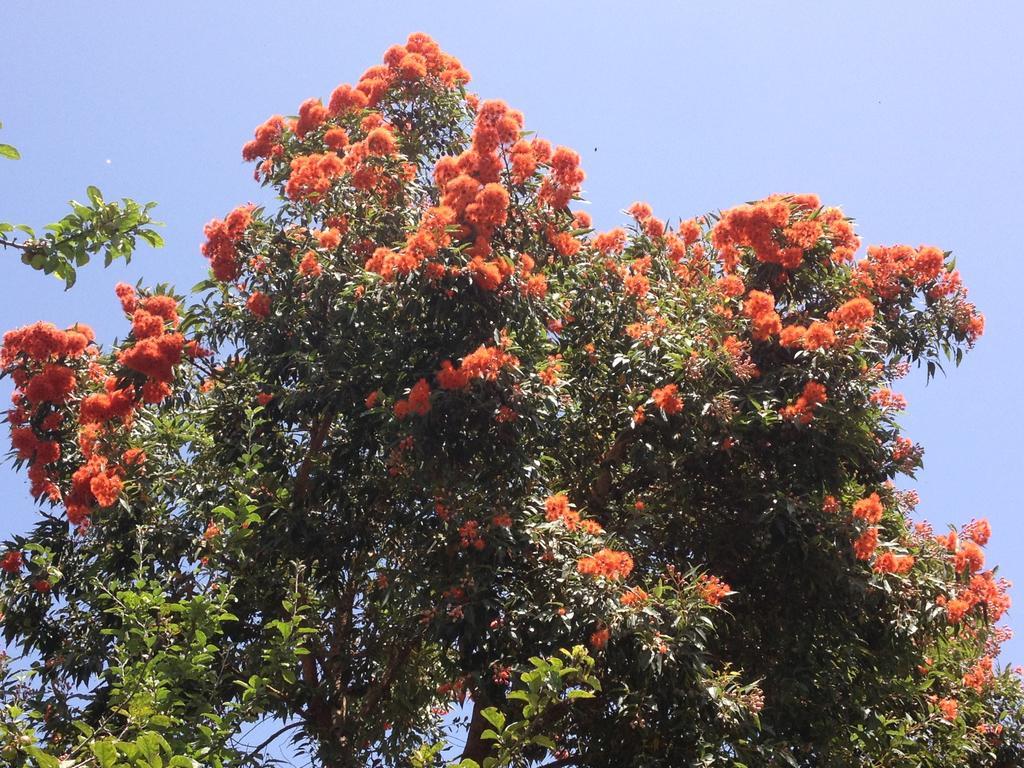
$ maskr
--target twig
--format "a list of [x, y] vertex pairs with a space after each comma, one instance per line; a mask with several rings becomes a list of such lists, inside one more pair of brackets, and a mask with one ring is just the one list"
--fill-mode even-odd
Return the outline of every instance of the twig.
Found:
[[282, 735], [290, 730], [301, 727], [305, 724], [301, 721], [288, 724], [274, 733], [257, 746], [250, 752], [241, 759], [243, 764], [254, 761], [261, 751]]

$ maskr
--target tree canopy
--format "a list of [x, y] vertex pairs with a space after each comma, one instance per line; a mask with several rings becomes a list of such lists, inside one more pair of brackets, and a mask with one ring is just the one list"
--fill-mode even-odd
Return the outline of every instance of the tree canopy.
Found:
[[[321, 766], [1015, 766], [1024, 758], [1021, 680], [997, 662], [1007, 586], [985, 562], [986, 520], [941, 533], [910, 519], [918, 498], [893, 482], [921, 466], [922, 449], [899, 432], [903, 398], [890, 387], [916, 367], [928, 376], [969, 349], [984, 330], [949, 254], [934, 246], [862, 246], [850, 218], [811, 194], [781, 194], [698, 217], [666, 222], [643, 202], [629, 206], [625, 226], [598, 233], [581, 207], [580, 155], [528, 132], [521, 112], [468, 92], [469, 73], [425, 35], [414, 34], [358, 80], [262, 124], [241, 152], [278, 201], [273, 207], [241, 206], [205, 227], [210, 277], [183, 296], [169, 286], [117, 285], [127, 336], [104, 351], [87, 326], [37, 323], [5, 334], [0, 365], [16, 386], [9, 420], [14, 464], [27, 471], [40, 521], [0, 548], [0, 612], [10, 655], [0, 662], [0, 751], [7, 765], [46, 768], [269, 765], [273, 741], [290, 738]], [[129, 256], [137, 235], [159, 245], [145, 205], [107, 204], [93, 194], [50, 236], [0, 239], [34, 266], [67, 277], [94, 252]], [[254, 723], [267, 732], [255, 745], [240, 738]]]

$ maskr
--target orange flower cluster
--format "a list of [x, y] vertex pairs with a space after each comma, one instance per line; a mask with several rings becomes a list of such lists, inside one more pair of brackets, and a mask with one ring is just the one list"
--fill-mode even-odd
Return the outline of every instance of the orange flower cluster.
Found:
[[962, 534], [969, 539], [981, 546], [985, 546], [988, 542], [991, 536], [991, 524], [985, 519], [973, 520], [962, 529]]
[[780, 333], [782, 329], [780, 316], [775, 309], [775, 298], [769, 293], [751, 289], [743, 306], [743, 312], [752, 322], [752, 334], [754, 339], [760, 341], [766, 341], [775, 335]]
[[240, 267], [237, 248], [251, 222], [253, 205], [236, 207], [224, 220], [215, 219], [209, 222], [203, 230], [208, 241], [201, 247], [202, 254], [210, 260], [212, 270], [216, 279], [223, 282], [227, 282], [236, 279], [240, 273]]
[[431, 388], [429, 383], [425, 378], [421, 378], [413, 385], [407, 398], [398, 400], [395, 404], [393, 410], [396, 417], [402, 420], [411, 414], [422, 416], [426, 415], [431, 409], [431, 403], [430, 398]]
[[605, 648], [610, 638], [611, 632], [607, 627], [603, 627], [591, 633], [589, 641], [592, 648], [596, 650], [601, 650]]
[[908, 555], [897, 555], [891, 552], [884, 552], [876, 558], [873, 564], [873, 570], [878, 573], [883, 574], [904, 574], [909, 572], [913, 567], [916, 561], [915, 557]]
[[[395, 45], [385, 53], [384, 64], [369, 68], [354, 87], [348, 84], [339, 85], [332, 94], [326, 107], [317, 99], [308, 99], [300, 105], [298, 118], [287, 122], [276, 114], [256, 129], [254, 139], [245, 144], [242, 151], [243, 160], [267, 159], [256, 173], [270, 174], [273, 160], [283, 154], [283, 134], [288, 127], [301, 141], [332, 120], [376, 105], [390, 88], [407, 86], [426, 81], [431, 87], [454, 88], [469, 81], [469, 75], [457, 59], [443, 52], [434, 40], [425, 34], [415, 33], [408, 38], [406, 45]], [[324, 143], [331, 149], [342, 150], [347, 144], [347, 135], [341, 127], [329, 127], [323, 134]], [[377, 134], [370, 142], [370, 153], [392, 154], [391, 148], [378, 143], [390, 144], [393, 138]], [[361, 149], [352, 165], [357, 166], [365, 156]]]
[[779, 264], [789, 269], [798, 267], [804, 253], [797, 247], [782, 247], [778, 231], [787, 226], [790, 216], [790, 205], [782, 199], [770, 199], [734, 208], [724, 212], [711, 231], [711, 241], [729, 270], [738, 260], [740, 247], [752, 249], [756, 258], [762, 262]]
[[780, 334], [780, 345], [786, 348], [800, 348], [812, 351], [830, 348], [836, 344], [837, 340], [834, 327], [831, 323], [815, 321], [808, 328], [797, 324], [786, 326]]
[[[128, 369], [144, 375], [146, 379], [139, 393], [134, 386], [119, 387], [116, 377], [107, 377], [102, 392], [85, 395], [78, 405], [79, 444], [84, 460], [71, 476], [70, 488], [63, 498], [69, 521], [78, 526], [88, 525], [93, 507], [111, 507], [121, 495], [126, 468], [118, 462], [138, 467], [146, 458], [138, 449], [129, 449], [115, 459], [101, 453], [102, 438], [113, 433], [114, 427], [130, 425], [134, 411], [144, 402], [157, 403], [169, 395], [174, 366], [181, 361], [185, 338], [174, 330], [179, 322], [177, 301], [169, 296], [138, 297], [131, 285], [119, 284], [115, 290], [126, 313], [132, 317], [132, 346], [123, 347], [117, 360]], [[59, 489], [46, 477], [46, 492], [54, 502], [61, 497]], [[103, 369], [93, 363], [88, 373], [91, 379], [103, 379]], [[32, 478], [37, 471], [33, 466], [29, 473]]]
[[538, 373], [539, 380], [546, 386], [553, 387], [558, 386], [562, 373], [562, 357], [559, 353], [558, 355], [549, 355], [546, 363], [542, 365]]
[[958, 716], [958, 701], [954, 698], [941, 698], [936, 701], [936, 707], [940, 710], [942, 718], [948, 722], [954, 722]]
[[12, 445], [19, 459], [28, 461], [32, 495], [37, 498], [45, 496], [55, 502], [61, 495], [52, 477], [54, 464], [61, 458], [59, 431], [64, 419], [63, 406], [78, 388], [83, 362], [96, 354], [93, 332], [85, 325], [76, 325], [64, 331], [49, 323], [39, 322], [5, 334], [0, 359], [3, 371], [11, 375], [15, 385], [12, 401], [15, 407], [6, 413], [11, 429]]
[[717, 577], [712, 575], [703, 574], [699, 578], [697, 584], [698, 591], [704, 601], [711, 605], [719, 605], [723, 599], [731, 593], [731, 587], [726, 583]]
[[[951, 623], [958, 623], [978, 606], [984, 606], [987, 621], [997, 622], [1010, 607], [1011, 602], [1007, 592], [1010, 584], [1004, 579], [996, 580], [992, 571], [985, 571], [971, 576], [968, 586], [955, 597], [946, 603], [947, 620]], [[937, 600], [941, 605], [943, 600]]]
[[665, 226], [664, 221], [654, 216], [652, 207], [647, 202], [637, 201], [630, 205], [625, 211], [632, 216], [644, 233], [653, 238], [662, 237], [665, 233]]
[[650, 596], [646, 591], [639, 587], [633, 587], [625, 591], [620, 597], [620, 603], [627, 607], [634, 607], [642, 605], [648, 601]]
[[[421, 218], [417, 229], [407, 235], [405, 247], [397, 252], [387, 248], [377, 248], [365, 265], [366, 270], [378, 273], [386, 280], [392, 280], [396, 274], [401, 275], [409, 274], [427, 260], [435, 256], [438, 250], [449, 245], [452, 239], [446, 228], [455, 220], [455, 211], [445, 206], [429, 208]], [[434, 276], [440, 276], [444, 271], [442, 266], [440, 273]]]
[[[462, 227], [461, 238], [473, 240], [470, 270], [475, 282], [485, 290], [494, 290], [513, 273], [511, 265], [504, 259], [491, 260], [491, 238], [495, 230], [506, 223], [509, 203], [509, 191], [499, 182], [503, 166], [502, 152], [517, 142], [523, 127], [523, 116], [502, 101], [490, 99], [479, 106], [470, 148], [457, 157], [442, 157], [435, 166], [434, 177], [441, 194], [441, 205], [451, 210], [454, 218]], [[519, 141], [512, 155], [517, 158], [518, 166], [512, 170], [515, 178], [527, 171], [532, 175], [537, 159], [533, 152], [534, 144], [539, 148], [546, 145], [534, 141], [526, 145]]]
[[460, 547], [464, 549], [473, 548], [479, 551], [484, 549], [486, 545], [486, 541], [481, 534], [479, 523], [473, 519], [464, 523], [459, 527]]
[[553, 209], [561, 209], [566, 207], [573, 198], [579, 193], [582, 183], [585, 179], [585, 173], [580, 167], [580, 155], [573, 150], [563, 146], [559, 146], [552, 152], [549, 163], [552, 172], [543, 180], [538, 197], [539, 202], [549, 205]]
[[5, 333], [3, 341], [3, 347], [0, 351], [0, 366], [12, 373], [16, 385], [23, 387], [27, 379], [27, 373], [16, 374], [13, 367], [20, 363], [44, 363], [62, 358], [75, 358], [85, 356], [94, 338], [92, 331], [87, 326], [78, 324], [64, 331], [60, 330], [51, 323], [39, 322]]
[[386, 51], [384, 57], [385, 67], [373, 67], [364, 74], [356, 87], [361, 92], [372, 102], [372, 95], [381, 92], [395, 82], [409, 83], [426, 79], [436, 79], [443, 86], [449, 88], [456, 87], [469, 82], [470, 76], [458, 59], [442, 51], [439, 45], [429, 36], [423, 33], [414, 33], [409, 36], [405, 45], [394, 45]]
[[299, 115], [292, 128], [297, 137], [301, 139], [308, 133], [316, 129], [327, 120], [329, 113], [320, 100], [311, 98], [302, 103], [299, 108]]
[[598, 234], [592, 241], [593, 247], [600, 253], [606, 256], [619, 254], [622, 253], [626, 245], [626, 231], [620, 227], [612, 230]]
[[994, 679], [993, 668], [994, 661], [992, 657], [985, 655], [963, 676], [963, 684], [971, 688], [980, 693]]
[[248, 298], [246, 302], [246, 309], [253, 315], [258, 318], [263, 319], [269, 316], [271, 308], [271, 300], [269, 296], [259, 291], [254, 291]]
[[82, 398], [79, 408], [79, 422], [82, 426], [97, 425], [109, 422], [117, 422], [124, 425], [128, 425], [136, 406], [134, 392], [131, 387], [116, 389], [116, 379], [109, 377], [106, 381], [104, 392], [90, 394]]
[[783, 417], [788, 420], [794, 420], [805, 425], [810, 423], [814, 417], [814, 412], [817, 407], [827, 401], [827, 393], [825, 387], [821, 384], [812, 380], [806, 383], [800, 396], [791, 404], [784, 407], [780, 412]]
[[872, 493], [868, 497], [861, 499], [854, 503], [853, 508], [853, 515], [863, 520], [870, 525], [874, 525], [881, 521], [884, 511], [884, 507], [877, 493]]
[[867, 250], [867, 258], [856, 266], [858, 282], [886, 300], [893, 300], [907, 290], [922, 287], [929, 283], [938, 279], [945, 269], [945, 254], [939, 249], [932, 246], [921, 246], [917, 249], [904, 245], [893, 246], [870, 246]]
[[158, 333], [137, 340], [133, 346], [122, 349], [118, 356], [118, 362], [126, 368], [144, 375], [147, 379], [143, 386], [143, 397], [146, 402], [159, 402], [170, 393], [170, 383], [174, 377], [174, 367], [181, 362], [185, 346], [183, 334], [176, 332], [168, 332], [161, 328]]
[[871, 394], [870, 399], [872, 403], [882, 409], [903, 410], [907, 407], [907, 402], [904, 396], [894, 392], [887, 388], [881, 388]]
[[978, 571], [983, 567], [985, 558], [982, 550], [974, 541], [968, 540], [960, 543], [959, 547], [954, 554], [954, 566], [956, 571], [974, 573]]
[[734, 274], [728, 274], [718, 279], [715, 284], [715, 290], [723, 296], [729, 298], [737, 298], [743, 295], [746, 291], [746, 287], [741, 276]]
[[856, 332], [862, 331], [871, 321], [874, 315], [874, 307], [868, 298], [858, 297], [845, 302], [828, 316], [834, 326]]
[[319, 277], [322, 273], [323, 269], [315, 252], [313, 251], [308, 251], [301, 260], [298, 267], [298, 272], [301, 276], [313, 278]]
[[667, 415], [672, 415], [680, 413], [683, 409], [684, 405], [683, 401], [678, 393], [678, 385], [672, 383], [660, 388], [657, 388], [652, 391], [652, 399], [655, 405], [659, 408]]
[[445, 360], [436, 375], [437, 382], [444, 390], [457, 390], [466, 389], [473, 380], [495, 381], [503, 368], [518, 366], [519, 359], [497, 346], [482, 345], [464, 357], [457, 368], [449, 360]]
[[650, 289], [650, 279], [645, 275], [650, 267], [651, 261], [650, 257], [645, 257], [634, 261], [629, 265], [627, 273], [623, 280], [623, 287], [626, 293], [639, 299], [643, 299], [648, 293]]
[[871, 558], [877, 547], [878, 543], [878, 531], [877, 527], [872, 526], [863, 531], [855, 541], [853, 546], [855, 555], [859, 560], [867, 561]]
[[284, 118], [278, 114], [269, 118], [262, 124], [255, 129], [254, 138], [243, 146], [242, 155], [244, 160], [251, 161], [261, 158], [278, 156], [284, 152], [280, 142], [285, 125]]
[[817, 246], [826, 237], [832, 247], [832, 261], [839, 262], [850, 261], [860, 244], [850, 223], [837, 208], [821, 209], [819, 197], [809, 194], [799, 195], [773, 195], [761, 201], [724, 211], [711, 231], [711, 241], [728, 272], [732, 271], [738, 262], [743, 249], [749, 249], [758, 261], [778, 265], [790, 271], [800, 266], [806, 253]]
[[625, 578], [632, 572], [634, 565], [633, 559], [628, 553], [607, 548], [603, 548], [593, 555], [580, 558], [577, 563], [577, 569], [581, 574], [596, 577], [602, 577], [612, 580], [620, 580]]
[[24, 564], [24, 557], [22, 552], [18, 551], [8, 551], [0, 560], [0, 569], [6, 573], [11, 574], [16, 574], [20, 572]]
[[293, 158], [290, 165], [291, 172], [285, 189], [287, 197], [294, 201], [315, 201], [323, 197], [330, 189], [334, 181], [342, 175], [345, 168], [343, 162], [335, 152], [330, 153], [303, 155]]
[[565, 494], [559, 493], [547, 498], [545, 502], [546, 516], [546, 520], [550, 522], [562, 521], [569, 531], [575, 530], [580, 523], [580, 517], [579, 513], [571, 508], [568, 498]]

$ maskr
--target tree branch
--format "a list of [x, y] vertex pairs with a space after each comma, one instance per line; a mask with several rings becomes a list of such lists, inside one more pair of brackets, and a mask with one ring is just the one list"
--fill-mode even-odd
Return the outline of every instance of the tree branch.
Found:
[[0, 236], [0, 247], [13, 248], [23, 251], [29, 251], [29, 246], [25, 244], [16, 242]]
[[484, 702], [474, 699], [474, 708], [463, 751], [460, 760], [472, 760], [481, 765], [492, 749], [492, 743], [483, 739], [482, 734], [490, 726], [482, 713], [485, 706]]
[[295, 729], [304, 725], [303, 721], [298, 721], [284, 726], [266, 739], [242, 758], [242, 764], [253, 762], [260, 752], [282, 735], [290, 730]]
[[614, 466], [625, 458], [626, 450], [636, 438], [638, 430], [634, 428], [621, 430], [613, 443], [601, 458], [597, 475], [591, 484], [589, 492], [589, 503], [593, 509], [603, 509], [611, 489], [611, 476]]

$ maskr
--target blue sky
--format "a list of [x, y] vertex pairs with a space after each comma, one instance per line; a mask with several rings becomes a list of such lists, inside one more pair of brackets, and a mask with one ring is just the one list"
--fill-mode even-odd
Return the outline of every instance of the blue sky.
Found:
[[[307, 96], [326, 97], [337, 83], [352, 80], [412, 31], [427, 31], [466, 65], [481, 96], [503, 98], [526, 113], [527, 128], [580, 150], [588, 177], [584, 188], [599, 228], [620, 223], [620, 210], [638, 198], [650, 201], [659, 216], [685, 217], [779, 192], [815, 192], [856, 218], [866, 243], [934, 244], [955, 251], [965, 280], [988, 322], [987, 333], [961, 368], [925, 387], [922, 373], [900, 386], [912, 404], [904, 421], [909, 437], [926, 445], [926, 467], [919, 477], [920, 513], [939, 527], [987, 515], [995, 531], [988, 558], [1010, 579], [1024, 585], [1024, 523], [1018, 513], [1018, 483], [1023, 476], [1020, 339], [1024, 269], [1016, 229], [1024, 193], [1024, 60], [1018, 55], [1024, 8], [1019, 3], [899, 2], [788, 2], [456, 2], [264, 2], [88, 3], [5, 1], [0, 52], [0, 140], [18, 146], [24, 159], [0, 164], [0, 220], [42, 224], [63, 214], [65, 201], [95, 183], [108, 195], [158, 201], [168, 245], [161, 251], [141, 250], [130, 267], [87, 268], [73, 291], [20, 266], [11, 254], [0, 292], [0, 329], [38, 320], [91, 323], [105, 341], [126, 330], [111, 289], [118, 280], [171, 281], [184, 291], [206, 273], [199, 251], [203, 223], [260, 194], [238, 152], [254, 127], [272, 112], [293, 112]], [[0, 471], [0, 536], [27, 528], [34, 515], [24, 480]], [[1024, 663], [1024, 627], [1017, 609], [1008, 618], [1023, 634], [1007, 646], [1006, 659]], [[1024, 589], [1013, 593], [1024, 607]]]

